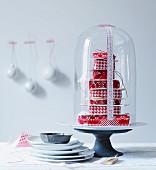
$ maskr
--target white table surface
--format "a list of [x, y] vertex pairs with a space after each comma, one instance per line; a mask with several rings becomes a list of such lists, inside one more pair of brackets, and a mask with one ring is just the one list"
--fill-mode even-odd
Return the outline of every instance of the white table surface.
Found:
[[[67, 164], [65, 163], [49, 163], [41, 162], [36, 160], [30, 156], [30, 148], [27, 147], [23, 148], [15, 148], [5, 143], [0, 143], [0, 170], [65, 170], [69, 169], [84, 170], [116, 170], [156, 170], [156, 143], [150, 143], [146, 144], [146, 143], [142, 144], [140, 143], [134, 144], [136, 143], [126, 144], [113, 144], [118, 151], [120, 151], [124, 152], [124, 156], [119, 157], [119, 162], [114, 165], [107, 165], [101, 164], [101, 161], [106, 158], [92, 158], [91, 160], [81, 163], [82, 162], [76, 163]], [[90, 145], [88, 144], [88, 146], [92, 146]]]

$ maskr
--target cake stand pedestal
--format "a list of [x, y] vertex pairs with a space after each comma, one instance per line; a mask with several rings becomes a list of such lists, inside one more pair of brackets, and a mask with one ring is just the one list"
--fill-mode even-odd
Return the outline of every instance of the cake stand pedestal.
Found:
[[119, 152], [115, 150], [112, 146], [110, 139], [111, 135], [114, 134], [121, 133], [125, 133], [132, 130], [131, 128], [124, 129], [120, 129], [114, 130], [116, 129], [110, 130], [104, 130], [92, 129], [91, 127], [91, 129], [83, 127], [74, 127], [74, 129], [80, 132], [86, 133], [90, 133], [94, 135], [96, 139], [95, 142], [93, 149], [95, 152], [95, 156], [98, 157], [106, 157], [117, 156], [121, 156], [124, 154], [121, 152]]

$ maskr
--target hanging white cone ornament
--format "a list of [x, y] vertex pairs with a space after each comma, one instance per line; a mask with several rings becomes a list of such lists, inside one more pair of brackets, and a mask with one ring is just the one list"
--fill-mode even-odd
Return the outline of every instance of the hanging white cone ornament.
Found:
[[28, 80], [25, 84], [25, 88], [27, 92], [31, 93], [35, 93], [37, 89], [37, 83], [30, 79], [31, 80]]
[[57, 72], [56, 67], [55, 69], [53, 62], [54, 64], [54, 59], [52, 64], [52, 58], [54, 57], [53, 54], [55, 43], [54, 45], [54, 40], [50, 39], [51, 40], [47, 40], [47, 42], [49, 45], [50, 49], [49, 56], [49, 60], [48, 65], [47, 63], [43, 69], [42, 74], [44, 78], [45, 79], [50, 81], [54, 81], [57, 77]]
[[7, 76], [12, 79], [16, 79], [19, 75], [20, 71], [19, 70], [15, 65], [11, 64], [7, 71]]

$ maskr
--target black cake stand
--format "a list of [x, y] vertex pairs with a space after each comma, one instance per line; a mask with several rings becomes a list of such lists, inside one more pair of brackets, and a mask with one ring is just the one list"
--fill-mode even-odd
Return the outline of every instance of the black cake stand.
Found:
[[91, 128], [81, 126], [78, 126], [74, 127], [74, 129], [80, 132], [86, 133], [90, 133], [94, 135], [96, 139], [95, 142], [93, 149], [95, 152], [95, 156], [98, 157], [106, 157], [117, 156], [121, 156], [124, 154], [121, 152], [119, 152], [115, 150], [112, 146], [110, 139], [110, 138], [112, 134], [125, 133], [130, 131], [133, 129], [129, 126], [125, 127], [122, 129], [123, 128], [118, 129], [112, 128], [109, 129], [104, 127], [102, 129], [98, 128], [91, 127]]

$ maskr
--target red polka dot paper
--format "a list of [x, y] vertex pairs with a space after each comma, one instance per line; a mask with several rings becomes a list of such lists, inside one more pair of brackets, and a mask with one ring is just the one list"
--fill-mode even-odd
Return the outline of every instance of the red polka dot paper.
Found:
[[28, 147], [32, 146], [28, 140], [28, 138], [32, 135], [25, 133], [27, 132], [22, 132], [22, 133], [17, 142], [16, 148], [17, 147]]

